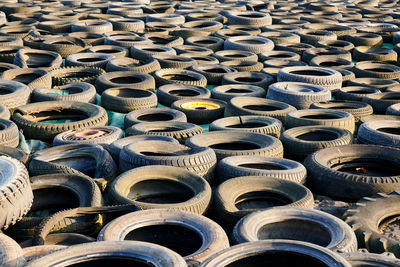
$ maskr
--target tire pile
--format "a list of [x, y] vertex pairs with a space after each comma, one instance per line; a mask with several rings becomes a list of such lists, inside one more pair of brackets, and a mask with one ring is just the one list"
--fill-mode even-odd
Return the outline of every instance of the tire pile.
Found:
[[[203, 266], [400, 266], [400, 72], [400, 9], [396, 0], [271, 1], [202, 0], [194, 1], [144, 0], [102, 1], [63, 0], [59, 1], [4, 0], [0, 7], [0, 266]], [[25, 139], [31, 142], [43, 141], [47, 148], [24, 153]], [[118, 125], [112, 118], [124, 118]]]

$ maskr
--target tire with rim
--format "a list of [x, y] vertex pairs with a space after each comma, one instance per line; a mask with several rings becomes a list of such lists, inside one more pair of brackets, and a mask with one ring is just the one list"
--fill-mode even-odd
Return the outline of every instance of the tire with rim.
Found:
[[185, 99], [178, 100], [172, 103], [171, 108], [178, 110], [182, 112], [186, 115], [188, 121], [192, 123], [201, 124], [205, 124], [210, 123], [224, 116], [224, 111], [226, 106], [226, 102], [221, 100], [213, 99], [202, 99], [191, 98]]
[[322, 149], [308, 156], [304, 162], [308, 172], [308, 181], [312, 189], [323, 195], [339, 198], [350, 199], [358, 199], [376, 194], [380, 192], [385, 193], [389, 193], [399, 188], [400, 177], [398, 174], [397, 169], [400, 163], [398, 159], [399, 149], [388, 147], [372, 145], [346, 145], [348, 146], [333, 147]]
[[210, 90], [203, 87], [194, 86], [186, 85], [180, 85], [177, 84], [173, 85], [166, 85], [160, 86], [157, 90], [157, 95], [160, 104], [167, 106], [171, 106], [172, 103], [178, 100], [180, 100], [194, 97], [197, 98], [202, 98], [206, 99], [210, 98], [211, 94]]
[[54, 137], [53, 142], [53, 146], [68, 144], [76, 144], [74, 143], [83, 144], [97, 144], [106, 147], [113, 142], [123, 137], [123, 133], [121, 129], [113, 126], [91, 126], [93, 127], [88, 127], [77, 130], [70, 130], [59, 134]]

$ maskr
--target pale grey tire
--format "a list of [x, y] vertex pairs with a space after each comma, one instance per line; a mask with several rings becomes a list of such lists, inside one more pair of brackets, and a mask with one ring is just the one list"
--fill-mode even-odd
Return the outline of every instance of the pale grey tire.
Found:
[[0, 88], [3, 92], [0, 96], [0, 104], [4, 105], [5, 106], [9, 109], [15, 108], [19, 106], [27, 104], [30, 98], [30, 95], [31, 91], [29, 87], [22, 83], [16, 81], [4, 80], [0, 80]]
[[0, 105], [0, 117], [1, 119], [5, 119], [9, 120], [11, 115], [9, 109], [5, 106], [1, 104]]
[[354, 252], [340, 253], [340, 256], [344, 257], [348, 262], [354, 266], [355, 265], [374, 266], [391, 267], [395, 267], [400, 266], [400, 260], [396, 258], [394, 254], [390, 252], [383, 253], [381, 254], [371, 253], [366, 249], [360, 249], [356, 252]]
[[284, 239], [297, 240], [312, 243], [329, 249], [334, 251], [351, 252], [357, 251], [357, 239], [355, 234], [352, 230], [350, 226], [340, 219], [330, 214], [321, 211], [298, 207], [278, 207], [253, 213], [243, 218], [235, 227], [233, 231], [233, 237], [237, 243], [251, 242], [266, 239]]
[[26, 262], [23, 252], [22, 248], [19, 245], [19, 244], [10, 237], [2, 233], [0, 233], [0, 266], [7, 267], [19, 267], [23, 266]]
[[[177, 227], [188, 230], [198, 235], [201, 240], [201, 245], [196, 251], [184, 257], [189, 266], [196, 266], [210, 256], [215, 253], [229, 247], [229, 242], [225, 232], [218, 224], [204, 216], [179, 210], [169, 209], [153, 209], [134, 212], [122, 216], [115, 219], [104, 227], [100, 232], [97, 239], [99, 241], [123, 241], [131, 231], [139, 230], [144, 227], [158, 226], [162, 226], [166, 227], [171, 226]], [[153, 234], [143, 238], [139, 235], [139, 240], [155, 243], [163, 237], [156, 235], [163, 232], [155, 228]], [[181, 235], [180, 237], [182, 244], [190, 247], [190, 236]], [[130, 234], [131, 240], [135, 240], [135, 234]], [[180, 235], [177, 231], [174, 235]]]
[[398, 131], [400, 127], [400, 122], [395, 120], [377, 120], [373, 121], [366, 122], [361, 124], [358, 131], [357, 139], [359, 143], [368, 144], [387, 146], [400, 148], [400, 139], [398, 135]]
[[331, 100], [331, 91], [321, 86], [308, 84], [309, 83], [291, 82], [279, 82], [273, 84], [268, 87], [267, 98], [287, 103], [293, 106], [298, 109], [308, 109], [312, 103], [327, 101]]
[[16, 148], [19, 144], [19, 131], [17, 125], [13, 122], [9, 120], [0, 118], [0, 145], [2, 146], [6, 146]]
[[[95, 87], [91, 84], [84, 82], [73, 82], [65, 85], [59, 86], [53, 89], [43, 88], [38, 87], [34, 89], [31, 95], [32, 102], [55, 101], [75, 101], [80, 102], [95, 103], [96, 99], [96, 91]], [[67, 94], [55, 94], [54, 89], [66, 91], [69, 93]]]
[[242, 50], [252, 52], [256, 54], [259, 54], [265, 52], [270, 51], [274, 49], [274, 43], [270, 40], [264, 37], [248, 36], [239, 36], [235, 37], [232, 37], [225, 40], [224, 45], [224, 50]]

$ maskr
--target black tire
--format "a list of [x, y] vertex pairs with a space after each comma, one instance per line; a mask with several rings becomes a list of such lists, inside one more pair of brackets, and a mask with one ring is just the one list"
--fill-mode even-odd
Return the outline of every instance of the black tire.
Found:
[[220, 85], [222, 80], [223, 76], [228, 73], [232, 73], [237, 72], [237, 70], [228, 66], [227, 66], [220, 64], [204, 64], [200, 65], [194, 66], [190, 69], [202, 75], [207, 78], [207, 83], [213, 85]]
[[396, 120], [377, 120], [373, 121], [362, 123], [358, 130], [357, 139], [358, 143], [367, 144], [395, 147], [400, 148], [400, 140], [397, 134], [397, 131], [400, 126], [400, 122]]
[[[93, 46], [88, 49], [87, 48], [87, 52], [97, 53], [108, 54], [114, 56], [116, 58], [121, 58], [128, 57], [129, 55], [129, 50], [123, 47], [110, 45], [95, 45], [97, 46]], [[107, 63], [108, 64], [112, 59]]]
[[92, 127], [87, 127], [77, 130], [70, 130], [59, 134], [55, 136], [53, 142], [53, 146], [63, 145], [68, 144], [92, 144], [101, 145], [106, 147], [113, 142], [123, 137], [123, 133], [121, 129], [113, 126], [90, 126]]
[[102, 93], [101, 98], [101, 105], [108, 110], [123, 113], [127, 113], [131, 111], [141, 109], [152, 108], [157, 106], [157, 96], [152, 92], [147, 90], [131, 88], [118, 87], [114, 87], [106, 90]]
[[170, 84], [181, 84], [197, 86], [206, 87], [207, 83], [207, 79], [202, 75], [196, 72], [187, 70], [177, 69], [163, 69], [155, 72], [154, 75], [158, 87], [159, 87], [163, 85]]
[[342, 86], [342, 75], [337, 71], [332, 69], [326, 68], [306, 66], [295, 66], [293, 67], [287, 67], [279, 70], [277, 77], [277, 81], [280, 82], [290, 81], [291, 82], [301, 82], [308, 83], [321, 86], [331, 91], [340, 89]]
[[24, 165], [19, 161], [13, 158], [6, 156], [0, 156], [0, 160], [4, 170], [5, 170], [3, 178], [4, 181], [0, 189], [2, 198], [1, 205], [4, 207], [2, 208], [0, 229], [6, 229], [20, 220], [25, 216], [31, 207], [33, 199], [32, 189], [30, 184], [28, 172]]
[[301, 127], [290, 128], [281, 134], [280, 139], [285, 149], [285, 157], [302, 160], [312, 153], [324, 148], [352, 144], [353, 140], [353, 136], [352, 133], [345, 129], [335, 127], [321, 126], [305, 126]]
[[352, 133], [354, 133], [355, 127], [355, 123], [354, 116], [350, 113], [342, 111], [337, 110], [323, 109], [308, 109], [304, 110], [299, 110], [288, 113], [285, 123], [286, 129], [302, 126], [308, 126], [315, 125], [328, 126], [342, 128], [348, 130]]
[[389, 106], [386, 111], [386, 115], [391, 115], [400, 116], [400, 104], [394, 104], [390, 106]]
[[78, 54], [73, 54], [69, 56], [65, 59], [65, 66], [74, 66], [93, 67], [97, 67], [105, 69], [105, 67], [110, 60], [114, 58], [116, 58], [112, 55], [103, 53], [76, 53]]
[[311, 65], [309, 66], [325, 67], [332, 68], [336, 70], [339, 69], [347, 69], [351, 70], [354, 65], [351, 61], [341, 58], [337, 58], [336, 56], [324, 55], [322, 56], [316, 56], [312, 58], [309, 63]]
[[289, 60], [293, 60], [293, 61], [297, 60], [297, 61], [301, 59], [300, 55], [294, 52], [288, 51], [272, 50], [274, 51], [270, 51], [258, 54], [259, 60], [260, 61], [262, 62], [267, 60], [276, 59]]
[[[37, 139], [50, 141], [58, 134], [67, 130], [78, 129], [90, 126], [105, 126], [108, 122], [107, 112], [101, 107], [89, 103], [65, 101], [47, 101], [45, 102], [33, 103], [18, 107], [14, 112], [11, 119], [16, 123], [19, 129], [23, 131], [24, 136], [29, 139]], [[41, 122], [41, 120], [49, 120], [53, 119], [57, 120], [62, 119], [74, 119], [74, 117], [77, 121], [54, 124], [46, 122]], [[35, 113], [35, 117], [31, 115]]]
[[227, 117], [216, 120], [212, 122], [209, 126], [209, 131], [219, 131], [223, 130], [226, 131], [230, 130], [239, 131], [253, 132], [258, 133], [269, 135], [279, 138], [282, 131], [282, 123], [277, 119], [271, 117], [259, 116], [240, 116], [236, 117]]
[[358, 46], [354, 48], [353, 53], [353, 60], [358, 61], [374, 61], [385, 62], [389, 63], [394, 64], [397, 62], [397, 53], [391, 49], [385, 48], [381, 48], [365, 46]]
[[147, 109], [133, 111], [127, 114], [124, 119], [124, 129], [128, 128], [135, 124], [145, 122], [154, 122], [159, 121], [161, 122], [166, 121], [170, 122], [174, 121], [181, 122], [187, 122], [186, 115], [182, 112], [173, 109], [167, 108], [151, 108]]
[[213, 51], [210, 49], [203, 47], [199, 46], [187, 45], [177, 45], [179, 46], [174, 46], [173, 49], [176, 50], [177, 54], [192, 53], [194, 53], [200, 56], [208, 56], [213, 54]]
[[292, 111], [297, 110], [292, 106], [285, 103], [273, 100], [264, 99], [256, 97], [235, 97], [229, 101], [225, 110], [225, 116], [232, 116], [255, 115], [273, 117], [279, 119], [283, 123], [285, 122], [287, 114]]
[[[130, 53], [134, 59], [145, 61], [155, 56], [164, 55], [176, 56], [176, 51], [173, 49], [168, 47], [156, 45], [154, 44], [145, 44], [141, 45], [136, 45], [130, 48]], [[154, 59], [158, 60], [157, 58]]]
[[221, 81], [222, 85], [231, 84], [242, 84], [258, 86], [267, 89], [269, 85], [273, 83], [274, 79], [272, 76], [265, 73], [255, 72], [234, 72], [230, 73], [227, 73], [222, 76], [222, 80]]
[[26, 261], [28, 262], [41, 257], [48, 254], [52, 253], [52, 252], [66, 248], [67, 248], [67, 246], [61, 245], [40, 245], [42, 246], [37, 246], [27, 247], [22, 250]]
[[239, 36], [235, 37], [232, 37], [225, 40], [224, 45], [224, 50], [242, 50], [252, 52], [256, 54], [257, 54], [273, 50], [274, 48], [274, 43], [270, 40], [269, 39], [264, 37], [248, 36]]
[[172, 137], [179, 141], [179, 142], [184, 143], [186, 139], [192, 136], [203, 133], [203, 128], [197, 125], [191, 123], [175, 121], [163, 121], [161, 122], [148, 122], [138, 123], [133, 125], [126, 129], [126, 136], [141, 135], [148, 134], [160, 136], [165, 136]]
[[[233, 231], [233, 239], [238, 243], [251, 242], [268, 239], [286, 239], [295, 240], [312, 243], [329, 249], [334, 251], [347, 252], [355, 252], [357, 249], [357, 239], [351, 228], [339, 218], [327, 213], [321, 211], [309, 209], [302, 207], [289, 207], [285, 206], [258, 212], [251, 214], [242, 219], [235, 227]], [[326, 235], [321, 235], [322, 230]], [[276, 224], [277, 220], [279, 220], [280, 224]]]
[[382, 45], [383, 41], [382, 37], [378, 34], [361, 32], [359, 32], [354, 34], [348, 35], [346, 36], [345, 40], [350, 42], [354, 44], [354, 46], [367, 46], [372, 47], [376, 46], [379, 47]]
[[331, 92], [322, 86], [312, 85], [304, 83], [296, 82], [280, 82], [270, 85], [268, 88], [267, 98], [272, 99], [278, 101], [284, 102], [293, 106], [298, 109], [305, 109], [309, 108], [312, 103], [324, 101], [329, 101], [331, 98]]
[[92, 242], [85, 244], [74, 245], [62, 250], [54, 252], [50, 254], [29, 262], [26, 266], [30, 267], [37, 266], [46, 266], [64, 264], [70, 264], [72, 265], [81, 263], [86, 264], [95, 264], [107, 262], [115, 262], [115, 258], [120, 258], [123, 262], [128, 261], [132, 264], [142, 264], [146, 263], [156, 267], [167, 266], [176, 267], [183, 266], [186, 264], [183, 258], [176, 253], [163, 247], [146, 242], [130, 241], [104, 241], [102, 242]]
[[[131, 240], [139, 240], [158, 244], [171, 249], [183, 256], [189, 266], [196, 266], [211, 255], [223, 249], [229, 247], [229, 241], [223, 229], [215, 222], [203, 216], [192, 213], [184, 212], [170, 209], [166, 210], [158, 209], [159, 210], [138, 211], [119, 217], [103, 228], [98, 237], [98, 241], [124, 240], [123, 233], [129, 228], [131, 232], [130, 236]], [[135, 234], [134, 230], [141, 231], [146, 231], [147, 234], [143, 235], [139, 233]], [[171, 227], [181, 229], [181, 231], [167, 231]], [[198, 241], [200, 246], [196, 246]], [[181, 233], [187, 233], [186, 235]]]
[[[40, 217], [33, 212], [46, 209], [52, 209], [74, 207], [91, 207], [102, 206], [103, 200], [99, 189], [95, 182], [86, 176], [62, 174], [50, 174], [46, 175], [35, 176], [30, 178], [31, 185], [33, 192], [34, 200], [30, 210], [31, 216], [26, 216], [9, 229], [8, 233], [19, 240], [25, 240], [33, 237], [35, 229], [47, 217]], [[86, 217], [74, 218], [69, 218], [59, 222], [52, 230], [52, 232], [81, 232], [85, 230], [84, 228], [88, 226], [90, 222], [102, 224], [101, 219], [97, 216], [95, 219]]]
[[311, 188], [320, 194], [337, 198], [358, 200], [362, 197], [370, 196], [380, 192], [385, 193], [389, 193], [398, 189], [400, 179], [396, 171], [399, 165], [398, 156], [400, 150], [394, 148], [371, 145], [349, 145], [345, 146], [326, 148], [318, 151], [308, 156], [304, 162], [308, 172], [308, 181]]
[[117, 140], [113, 142], [106, 148], [114, 160], [114, 161], [118, 163], [119, 161], [119, 155], [122, 149], [126, 146], [137, 142], [150, 140], [161, 141], [171, 142], [177, 144], [179, 144], [178, 140], [168, 136], [162, 136], [152, 135], [146, 134], [148, 135], [140, 135], [125, 137]]
[[7, 267], [18, 266], [23, 266], [26, 262], [22, 249], [15, 240], [14, 240], [8, 236], [2, 233], [0, 233], [0, 249], [2, 256], [0, 260], [0, 265], [3, 266]]
[[178, 110], [182, 112], [186, 115], [188, 122], [199, 124], [207, 124], [212, 122], [217, 119], [224, 117], [224, 111], [226, 106], [226, 102], [221, 100], [213, 99], [204, 99], [190, 98], [188, 99], [184, 99], [178, 100], [172, 103], [171, 108]]
[[219, 161], [217, 171], [219, 184], [232, 178], [243, 176], [258, 176], [271, 177], [289, 181], [296, 183], [305, 184], [307, 172], [305, 167], [298, 162], [292, 160], [279, 158], [259, 156], [234, 156], [230, 157], [227, 157]]
[[231, 84], [227, 84], [229, 85], [224, 85], [216, 87], [211, 91], [212, 98], [219, 99], [227, 102], [233, 98], [235, 97], [242, 96], [265, 98], [266, 94], [266, 92], [264, 88], [257, 86], [251, 85]]
[[353, 72], [354, 72], [357, 78], [362, 77], [373, 78], [377, 78], [391, 80], [399, 79], [400, 77], [400, 67], [387, 63], [372, 61], [364, 61], [357, 63], [353, 68]]
[[88, 144], [68, 144], [49, 148], [33, 153], [29, 163], [29, 172], [33, 175], [52, 174], [56, 173], [86, 175], [92, 178], [101, 186], [105, 185], [117, 176], [117, 168], [109, 153], [104, 149], [101, 146]]
[[5, 71], [1, 74], [1, 78], [5, 80], [10, 80], [22, 83], [26, 85], [32, 90], [39, 87], [47, 88], [51, 88], [52, 84], [52, 79], [49, 73], [43, 69], [29, 68], [10, 69]]
[[159, 87], [157, 91], [157, 96], [159, 100], [159, 103], [165, 106], [171, 106], [172, 103], [178, 100], [189, 98], [202, 98], [206, 99], [211, 97], [211, 91], [203, 87], [184, 85], [180, 85], [176, 84], [174, 85], [164, 85]]
[[190, 45], [194, 45], [204, 47], [212, 50], [215, 52], [220, 50], [225, 49], [224, 44], [224, 40], [221, 38], [216, 37], [212, 36], [194, 36], [186, 38], [185, 43], [185, 44]]
[[363, 97], [372, 94], [380, 94], [381, 92], [378, 88], [369, 87], [365, 85], [366, 86], [351, 86], [343, 87], [337, 91], [336, 91], [335, 95], [335, 99], [342, 100], [356, 101], [360, 101], [361, 102]]
[[258, 12], [252, 11], [233, 11], [225, 13], [228, 20], [228, 24], [231, 25], [238, 25], [254, 27], [259, 28], [272, 24], [272, 20], [271, 16], [267, 13]]
[[361, 117], [368, 116], [372, 114], [373, 113], [373, 109], [372, 108], [369, 104], [357, 101], [348, 101], [336, 100], [332, 100], [330, 101], [315, 103], [311, 104], [310, 109], [331, 109], [343, 111], [350, 113], [354, 116], [355, 121], [357, 124]]
[[351, 51], [354, 49], [355, 45], [352, 43], [348, 41], [340, 40], [324, 40], [326, 41], [321, 41], [316, 44], [316, 47], [331, 48], [338, 49], [342, 49], [346, 51]]
[[323, 30], [307, 29], [302, 29], [297, 33], [301, 38], [301, 42], [313, 45], [316, 45], [319, 41], [330, 40], [335, 40], [337, 39], [337, 35], [332, 32], [327, 31]]
[[[97, 78], [105, 72], [103, 69], [94, 67], [62, 67], [64, 68], [53, 69], [50, 73], [52, 80], [53, 86], [61, 86], [69, 83], [76, 82], [84, 82], [89, 83], [94, 85]], [[52, 87], [47, 87], [50, 88]]]
[[61, 66], [63, 62], [61, 57], [59, 53], [48, 51], [39, 50], [35, 49], [25, 48], [19, 50], [14, 58], [13, 64], [22, 68], [40, 68], [47, 71], [51, 71], [52, 69], [57, 68]]
[[[400, 194], [398, 190], [390, 193], [379, 193], [370, 197], [365, 197], [359, 200], [354, 208], [347, 211], [344, 216], [346, 221], [352, 228], [358, 238], [360, 247], [368, 248], [368, 251], [375, 253], [391, 252], [398, 258], [400, 255], [399, 242], [390, 230], [394, 228], [387, 229], [386, 227], [393, 223], [393, 219], [391, 214], [397, 213], [399, 209]], [[363, 259], [367, 259], [367, 257], [363, 257]]]
[[74, 22], [71, 27], [71, 31], [74, 32], [85, 32], [103, 34], [109, 32], [113, 30], [113, 26], [109, 21], [95, 20], [86, 20], [82, 21]]
[[309, 44], [303, 43], [284, 43], [275, 46], [275, 49], [281, 51], [287, 51], [296, 53], [301, 56], [305, 53], [303, 52], [310, 48], [314, 48], [314, 46]]
[[351, 53], [342, 49], [328, 48], [309, 48], [311, 49], [306, 49], [302, 55], [302, 60], [307, 63], [311, 63], [310, 62], [314, 57], [319, 56], [334, 56], [334, 58], [340, 58], [345, 60], [350, 61], [352, 60]]
[[0, 96], [0, 104], [4, 105], [5, 107], [9, 109], [16, 108], [19, 106], [24, 105], [28, 103], [31, 91], [29, 87], [22, 83], [14, 81], [4, 80], [0, 80], [0, 87], [3, 92]]
[[113, 30], [124, 31], [141, 32], [143, 31], [145, 27], [145, 23], [141, 20], [137, 19], [119, 18], [112, 18], [108, 20], [108, 21], [112, 23], [113, 27]]
[[155, 81], [153, 77], [149, 74], [130, 71], [118, 71], [116, 72], [106, 73], [98, 77], [95, 84], [97, 92], [100, 94], [104, 92], [107, 89], [114, 87], [126, 87], [146, 90], [155, 91]]
[[372, 106], [373, 109], [375, 114], [385, 114], [386, 111], [388, 107], [394, 104], [400, 103], [400, 92], [388, 92], [384, 93], [378, 94], [363, 96], [362, 101]]
[[195, 60], [187, 57], [174, 55], [153, 55], [152, 57], [157, 60], [160, 64], [161, 68], [167, 68], [186, 69], [194, 66], [198, 64]]
[[262, 240], [264, 241], [249, 242], [230, 247], [217, 253], [210, 257], [199, 266], [202, 267], [219, 267], [226, 266], [226, 262], [232, 265], [241, 266], [249, 262], [253, 264], [262, 265], [266, 264], [273, 266], [279, 266], [285, 264], [288, 266], [295, 265], [299, 263], [310, 266], [316, 263], [328, 266], [349, 267], [350, 265], [347, 261], [338, 254], [320, 246], [305, 242], [290, 240]]
[[236, 131], [215, 131], [194, 136], [186, 140], [186, 145], [193, 148], [209, 147], [214, 150], [218, 160], [220, 160], [226, 157], [240, 155], [258, 155], [274, 157], [283, 157], [283, 147], [281, 142], [275, 137], [257, 133]]
[[[182, 145], [177, 145], [170, 142], [158, 141], [142, 141], [124, 147], [120, 153], [119, 166], [122, 171], [126, 171], [137, 167], [151, 165], [160, 165], [173, 166], [183, 168], [203, 177], [208, 181], [212, 181], [214, 176], [214, 170], [216, 167], [217, 160], [214, 151], [208, 147], [192, 148]], [[143, 152], [149, 152], [147, 153], [141, 153]]]
[[158, 61], [152, 58], [148, 60], [144, 61], [136, 60], [137, 59], [128, 58], [122, 57], [124, 58], [116, 58], [111, 60], [107, 63], [106, 68], [107, 72], [124, 71], [131, 71], [136, 72], [147, 73], [149, 74], [161, 69], [161, 67]]
[[[91, 84], [84, 82], [74, 82], [64, 85], [58, 86], [53, 89], [40, 88], [35, 88], [31, 94], [32, 102], [57, 101], [71, 101], [91, 103], [95, 104], [96, 98], [96, 91], [95, 87]], [[60, 92], [67, 92], [67, 94], [56, 94], [61, 91], [54, 91], [56, 90], [63, 90]]]
[[233, 68], [239, 72], [260, 72], [263, 67], [263, 65], [261, 62], [249, 61], [241, 61], [238, 60], [234, 61], [227, 61], [220, 63], [223, 65]]
[[308, 208], [312, 208], [314, 204], [314, 200], [311, 191], [304, 186], [293, 182], [272, 177], [258, 176], [244, 176], [230, 179], [219, 185], [215, 193], [215, 208], [218, 215], [219, 219], [230, 225], [234, 225], [243, 217], [253, 212], [268, 208], [279, 206], [291, 206]]
[[81, 52], [87, 48], [87, 45], [82, 39], [73, 37], [52, 37], [54, 38], [49, 38], [45, 40], [40, 44], [40, 48], [43, 50], [48, 50], [53, 51], [60, 54], [61, 57], [64, 58], [68, 57], [70, 55]]

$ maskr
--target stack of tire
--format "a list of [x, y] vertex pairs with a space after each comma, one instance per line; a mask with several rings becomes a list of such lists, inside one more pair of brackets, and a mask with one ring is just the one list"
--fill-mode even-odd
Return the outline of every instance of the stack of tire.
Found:
[[224, 1], [220, 0], [168, 1], [161, 0], [99, 1], [53, 1], [47, 2], [6, 0], [0, 6], [0, 266], [108, 266], [112, 265], [163, 266], [306, 266], [400, 266], [400, 233], [396, 224], [400, 211], [400, 69], [399, 65], [400, 39], [399, 4], [395, 1]]

